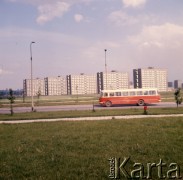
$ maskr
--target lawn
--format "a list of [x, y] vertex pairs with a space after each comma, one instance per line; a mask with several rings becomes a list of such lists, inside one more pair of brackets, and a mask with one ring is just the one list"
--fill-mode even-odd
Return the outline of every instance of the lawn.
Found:
[[[132, 168], [134, 163], [143, 163], [145, 168], [148, 162], [158, 164], [161, 158], [167, 165], [167, 167], [163, 167], [163, 172], [165, 176], [170, 163], [175, 163], [180, 166], [180, 173], [183, 177], [183, 135], [182, 131], [183, 127], [183, 117], [165, 118], [147, 118], [145, 119], [113, 120], [107, 121], [97, 121], [61, 122], [20, 124], [9, 125], [1, 124], [0, 127], [0, 179], [73, 179], [84, 179], [82, 180], [91, 179], [109, 179], [109, 172], [110, 168], [108, 159], [112, 157], [121, 158], [122, 162], [124, 157], [130, 157], [130, 161], [127, 168], [127, 172]], [[153, 179], [158, 179], [158, 174], [155, 168], [152, 173], [153, 175]], [[124, 179], [123, 174], [121, 179]]]

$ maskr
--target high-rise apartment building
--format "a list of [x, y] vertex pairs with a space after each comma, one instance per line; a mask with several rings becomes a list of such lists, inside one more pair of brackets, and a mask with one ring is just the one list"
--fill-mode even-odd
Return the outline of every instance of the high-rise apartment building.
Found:
[[133, 76], [134, 84], [134, 88], [156, 88], [160, 91], [167, 91], [167, 70], [165, 69], [158, 69], [150, 67], [149, 68], [143, 69], [133, 69]]
[[[91, 94], [96, 94], [101, 92], [101, 90], [108, 89], [127, 89], [130, 87], [129, 80], [129, 74], [126, 72], [121, 72], [113, 71], [111, 72], [98, 72], [97, 74], [89, 75], [84, 74], [74, 75], [68, 75], [64, 77], [59, 76], [57, 77], [47, 77], [43, 79], [33, 79], [33, 97], [39, 94], [44, 95], [68, 95]], [[167, 70], [163, 69], [148, 68], [146, 69], [134, 69], [133, 72], [134, 88], [158, 88], [159, 91], [167, 91]], [[24, 96], [31, 96], [31, 80], [26, 78], [23, 82]]]
[[113, 71], [106, 73], [102, 72], [98, 72], [97, 75], [97, 93], [100, 93], [101, 90], [108, 89], [128, 89], [129, 87], [129, 74], [125, 72], [122, 72]]
[[168, 88], [173, 88], [173, 82], [168, 82]]
[[[33, 96], [37, 96], [38, 94], [41, 95], [45, 95], [45, 87], [44, 80], [42, 79], [36, 78], [38, 79], [34, 79], [32, 80], [33, 88]], [[23, 81], [23, 87], [24, 95], [27, 96], [31, 96], [31, 79], [26, 79], [24, 80]]]
[[59, 76], [57, 77], [48, 77], [44, 79], [45, 83], [45, 95], [63, 95], [65, 94], [66, 96], [67, 92], [67, 85], [66, 78], [64, 77]]
[[174, 87], [175, 89], [182, 88], [182, 81], [180, 80], [174, 80]]
[[67, 75], [66, 80], [67, 78], [67, 94], [74, 94], [72, 95], [81, 94], [96, 94], [97, 92], [96, 81], [97, 83], [96, 75], [86, 75], [82, 73], [78, 75]]

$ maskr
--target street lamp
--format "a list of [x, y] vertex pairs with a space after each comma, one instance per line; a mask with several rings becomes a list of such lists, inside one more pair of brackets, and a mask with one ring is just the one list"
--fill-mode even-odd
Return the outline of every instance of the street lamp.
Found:
[[31, 58], [30, 56], [31, 64], [31, 107], [32, 113], [34, 111], [34, 107], [33, 98], [33, 73], [32, 60], [32, 44], [36, 42], [31, 42], [30, 45], [30, 54]]
[[105, 53], [105, 68], [106, 80], [106, 90], [107, 88], [107, 68], [106, 55], [107, 49], [104, 49]]

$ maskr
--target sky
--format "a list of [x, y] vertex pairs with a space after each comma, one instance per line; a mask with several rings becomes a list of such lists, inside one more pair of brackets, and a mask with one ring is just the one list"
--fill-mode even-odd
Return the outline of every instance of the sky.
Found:
[[[151, 67], [167, 69], [168, 73], [168, 81], [183, 80], [182, 72], [183, 66], [183, 0], [0, 0], [0, 89], [23, 89], [23, 79], [30, 79], [31, 75], [31, 48], [32, 50], [33, 78], [40, 78], [61, 76], [65, 76], [71, 74], [78, 74], [82, 73], [89, 74], [94, 74], [98, 72], [105, 71], [105, 53], [104, 49], [107, 49], [106, 53], [107, 71], [115, 70], [121, 72], [128, 72], [132, 81], [132, 77], [133, 69]], [[31, 42], [35, 43], [30, 46]]]

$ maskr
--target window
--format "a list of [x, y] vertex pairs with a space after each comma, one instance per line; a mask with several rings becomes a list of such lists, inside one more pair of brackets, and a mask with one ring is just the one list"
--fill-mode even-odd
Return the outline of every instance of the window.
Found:
[[135, 96], [136, 95], [135, 91], [131, 91], [130, 93], [129, 91], [130, 96]]
[[121, 96], [121, 92], [115, 92], [116, 97], [117, 96]]
[[123, 96], [128, 96], [128, 92], [123, 92]]
[[108, 96], [108, 93], [104, 93], [103, 96], [106, 97]]
[[137, 91], [137, 95], [143, 95], [143, 92], [141, 91]]
[[111, 91], [110, 96], [114, 96], [114, 92], [112, 92]]
[[155, 90], [151, 90], [150, 92], [149, 90], [149, 95], [156, 95], [156, 91]]
[[148, 91], [144, 91], [144, 95], [148, 95]]

